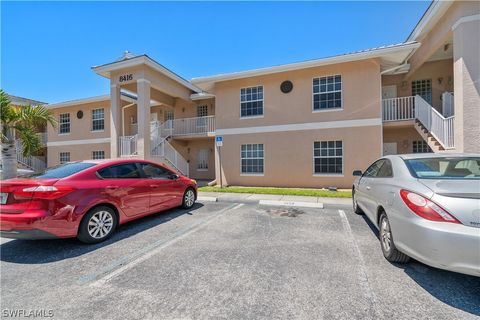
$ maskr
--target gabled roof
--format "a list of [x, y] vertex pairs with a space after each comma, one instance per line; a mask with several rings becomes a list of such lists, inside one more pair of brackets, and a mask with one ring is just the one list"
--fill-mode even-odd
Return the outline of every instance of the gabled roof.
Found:
[[275, 66], [238, 72], [228, 73], [205, 77], [193, 78], [191, 82], [198, 85], [208, 85], [216, 82], [243, 78], [296, 70], [334, 64], [374, 58], [381, 58], [382, 71], [387, 70], [398, 65], [404, 64], [406, 59], [421, 44], [414, 42], [410, 42], [397, 44], [368, 49], [364, 50], [335, 56]]
[[406, 40], [406, 42], [413, 41], [417, 41], [430, 31], [440, 19], [447, 10], [453, 3], [453, 1], [443, 1], [433, 0], [419, 21]]
[[145, 65], [157, 71], [180, 84], [189, 89], [197, 93], [202, 92], [202, 90], [191, 83], [187, 80], [172, 71], [159, 63], [145, 54], [135, 56], [130, 53], [127, 50], [124, 55], [119, 60], [109, 63], [98, 66], [93, 66], [92, 70], [96, 73], [107, 78], [111, 77], [110, 76], [110, 72], [119, 69], [141, 65]]

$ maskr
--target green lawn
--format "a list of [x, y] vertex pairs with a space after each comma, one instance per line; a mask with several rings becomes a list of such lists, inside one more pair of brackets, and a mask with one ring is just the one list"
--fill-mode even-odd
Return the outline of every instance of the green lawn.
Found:
[[286, 195], [309, 196], [328, 197], [351, 198], [351, 190], [330, 191], [321, 189], [290, 188], [257, 187], [236, 187], [234, 186], [221, 188], [219, 187], [214, 187], [206, 186], [204, 187], [200, 187], [198, 191], [209, 192], [221, 192], [242, 193], [263, 194]]

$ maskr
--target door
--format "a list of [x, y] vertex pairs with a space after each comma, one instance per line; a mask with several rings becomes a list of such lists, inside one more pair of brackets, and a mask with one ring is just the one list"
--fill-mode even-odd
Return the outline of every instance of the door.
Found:
[[184, 189], [183, 184], [176, 178], [174, 173], [161, 166], [148, 163], [141, 163], [140, 165], [142, 169], [144, 177], [148, 180], [148, 185], [150, 189], [150, 212], [156, 212], [175, 207], [180, 205], [182, 200]]
[[169, 110], [165, 110], [164, 115], [164, 122], [168, 122], [167, 123], [165, 127], [166, 128], [167, 128], [171, 129], [173, 126], [174, 115], [173, 111]]
[[107, 167], [99, 170], [98, 175], [102, 178], [99, 182], [101, 188], [108, 198], [114, 201], [126, 216], [132, 216], [144, 214], [149, 211], [150, 194], [149, 181], [147, 181], [141, 177], [139, 166], [135, 162], [131, 162]]
[[397, 143], [395, 142], [391, 142], [393, 143], [383, 143], [383, 155], [393, 155], [397, 154]]
[[397, 97], [397, 89], [396, 85], [391, 85], [389, 86], [383, 86], [382, 89], [382, 99], [386, 99], [395, 98]]
[[374, 180], [383, 164], [385, 161], [384, 159], [380, 159], [372, 164], [364, 173], [359, 181], [357, 190], [356, 191], [356, 198], [357, 202], [364, 211], [367, 216], [373, 221], [375, 220], [376, 208], [376, 202], [372, 194], [374, 191]]

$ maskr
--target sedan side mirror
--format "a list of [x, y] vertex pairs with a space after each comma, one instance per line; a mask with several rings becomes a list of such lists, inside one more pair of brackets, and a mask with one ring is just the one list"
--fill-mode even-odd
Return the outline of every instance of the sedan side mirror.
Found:
[[176, 180], [180, 177], [179, 176], [178, 174], [172, 174], [171, 176], [170, 174], [170, 179], [175, 180]]
[[360, 170], [354, 170], [352, 174], [354, 176], [362, 176], [362, 171]]

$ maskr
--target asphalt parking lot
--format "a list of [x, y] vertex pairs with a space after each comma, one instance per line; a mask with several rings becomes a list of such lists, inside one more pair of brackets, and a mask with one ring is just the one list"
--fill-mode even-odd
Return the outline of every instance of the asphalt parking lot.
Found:
[[1, 306], [3, 319], [16, 310], [43, 310], [54, 319], [348, 319], [477, 319], [480, 314], [480, 278], [434, 269], [417, 262], [401, 265], [392, 265], [383, 258], [375, 232], [363, 217], [355, 215], [350, 208], [329, 206], [325, 209], [260, 206], [255, 203], [224, 202], [212, 203], [197, 203], [191, 211], [175, 210], [144, 218], [121, 227], [114, 236], [105, 243], [94, 245], [84, 245], [74, 239], [35, 241], [1, 239]]

